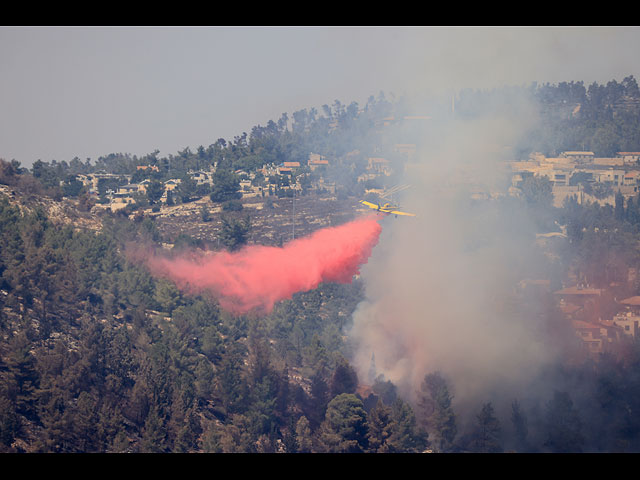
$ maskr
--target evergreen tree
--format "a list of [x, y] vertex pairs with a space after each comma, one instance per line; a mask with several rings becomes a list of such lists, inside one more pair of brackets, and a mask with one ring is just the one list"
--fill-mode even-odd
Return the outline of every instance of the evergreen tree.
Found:
[[223, 406], [228, 413], [237, 413], [242, 412], [246, 404], [248, 394], [247, 387], [244, 377], [244, 359], [243, 350], [239, 345], [233, 344], [229, 344], [225, 349], [222, 359], [218, 368], [217, 381], [217, 392]]
[[618, 221], [623, 221], [625, 217], [624, 198], [619, 189], [615, 195], [615, 205], [614, 209], [615, 219]]
[[340, 355], [333, 373], [330, 384], [330, 395], [332, 398], [342, 393], [355, 393], [358, 385], [358, 381], [357, 374], [355, 370], [342, 355]]
[[159, 409], [154, 405], [149, 412], [145, 421], [141, 439], [140, 450], [144, 453], [162, 453], [167, 451], [166, 443], [166, 434], [164, 426], [164, 422], [159, 412]]
[[397, 397], [397, 388], [392, 382], [388, 380], [384, 380], [384, 376], [380, 375], [376, 378], [372, 388], [373, 392], [387, 405], [392, 405], [395, 401]]
[[79, 452], [87, 453], [92, 452], [96, 453], [100, 452], [102, 447], [99, 443], [97, 428], [95, 417], [97, 407], [97, 403], [88, 392], [84, 391], [78, 396], [76, 405], [73, 409], [73, 436]]
[[375, 453], [388, 453], [393, 451], [389, 444], [389, 439], [392, 433], [391, 408], [385, 405], [380, 399], [369, 413], [367, 421], [368, 427], [367, 438], [369, 451]]
[[11, 344], [11, 348], [6, 363], [7, 373], [6, 392], [8, 397], [15, 406], [16, 412], [29, 418], [33, 419], [36, 412], [35, 405], [36, 395], [39, 385], [39, 377], [36, 368], [35, 359], [30, 351], [31, 345], [25, 334], [22, 334], [14, 338]]
[[4, 453], [11, 452], [11, 445], [16, 437], [20, 433], [21, 424], [19, 416], [16, 414], [14, 406], [10, 399], [7, 397], [5, 392], [0, 392], [0, 453]]
[[152, 180], [147, 184], [146, 191], [146, 195], [149, 201], [152, 205], [158, 202], [161, 198], [165, 190], [164, 186], [161, 181], [156, 180]]
[[297, 452], [302, 453], [311, 453], [313, 450], [313, 438], [312, 433], [309, 422], [305, 416], [301, 416], [296, 424], [295, 430], [296, 434], [297, 448]]
[[367, 438], [367, 415], [361, 400], [353, 394], [340, 394], [329, 402], [324, 420], [320, 428], [319, 435], [320, 447], [322, 451], [330, 453], [361, 453], [366, 451], [368, 447]]
[[566, 392], [555, 391], [552, 401], [551, 399], [547, 405], [545, 422], [546, 438], [544, 444], [551, 452], [558, 453], [574, 453], [581, 452], [585, 441], [582, 431], [582, 422], [574, 406], [569, 394]]
[[421, 386], [419, 394], [418, 405], [421, 410], [421, 423], [430, 436], [433, 435], [434, 441], [439, 451], [445, 452], [449, 450], [457, 433], [456, 417], [452, 407], [452, 397], [449, 393], [447, 383], [443, 376], [438, 372], [434, 372], [426, 375]]
[[320, 424], [324, 418], [327, 405], [330, 399], [329, 389], [326, 381], [321, 373], [316, 373], [311, 377], [310, 394], [305, 406], [305, 415], [314, 431]]
[[241, 198], [242, 194], [240, 191], [240, 182], [238, 177], [230, 168], [217, 168], [213, 176], [213, 185], [210, 195], [210, 199], [214, 202], [223, 202]]
[[483, 405], [481, 410], [476, 417], [476, 424], [471, 437], [471, 451], [481, 453], [498, 453], [502, 451], [500, 440], [500, 435], [501, 429], [499, 421], [495, 416], [494, 409], [490, 402]]
[[518, 401], [514, 400], [512, 403], [512, 412], [511, 419], [514, 430], [515, 446], [518, 451], [526, 451], [528, 443], [527, 441], [528, 433], [528, 423], [526, 415], [523, 411]]
[[239, 249], [246, 244], [248, 240], [248, 236], [251, 226], [251, 221], [249, 215], [243, 220], [238, 220], [225, 217], [222, 217], [222, 226], [218, 237], [224, 246], [231, 251], [234, 251]]
[[391, 414], [392, 424], [391, 435], [387, 443], [390, 451], [409, 453], [418, 453], [422, 452], [429, 446], [428, 433], [420, 429], [417, 423], [415, 414], [410, 404], [398, 397], [393, 403], [391, 407]]

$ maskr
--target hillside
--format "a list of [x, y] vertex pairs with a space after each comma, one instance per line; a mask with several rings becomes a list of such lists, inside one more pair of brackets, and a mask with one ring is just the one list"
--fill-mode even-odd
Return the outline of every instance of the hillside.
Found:
[[[247, 243], [273, 246], [285, 243], [296, 237], [305, 236], [319, 228], [345, 223], [366, 210], [354, 196], [340, 201], [334, 196], [310, 194], [294, 198], [284, 198], [266, 201], [258, 197], [242, 200], [243, 207], [242, 211], [224, 212], [221, 206], [212, 202], [207, 197], [185, 204], [163, 208], [160, 212], [155, 213], [148, 209], [144, 213], [155, 220], [158, 230], [167, 241], [174, 239], [183, 234], [211, 245], [216, 245], [223, 217], [241, 220], [249, 216], [251, 224]], [[210, 221], [203, 221], [201, 211], [204, 206], [211, 214]]]

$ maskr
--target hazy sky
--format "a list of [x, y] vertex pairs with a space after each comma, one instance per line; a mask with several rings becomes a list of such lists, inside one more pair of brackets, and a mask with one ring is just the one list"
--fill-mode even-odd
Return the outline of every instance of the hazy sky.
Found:
[[332, 104], [336, 99], [346, 104], [356, 101], [363, 106], [369, 96], [382, 92], [399, 95], [428, 91], [453, 92], [461, 88], [484, 88], [545, 82], [578, 81], [604, 83], [631, 75], [640, 80], [640, 58], [635, 51], [640, 39], [640, 28], [566, 27], [311, 27], [0, 27], [0, 158], [19, 160], [26, 167], [39, 158], [46, 161], [93, 158], [117, 151], [141, 156], [158, 149], [161, 155], [175, 154], [186, 147], [208, 146], [219, 138], [230, 140], [235, 136], [300, 109]]

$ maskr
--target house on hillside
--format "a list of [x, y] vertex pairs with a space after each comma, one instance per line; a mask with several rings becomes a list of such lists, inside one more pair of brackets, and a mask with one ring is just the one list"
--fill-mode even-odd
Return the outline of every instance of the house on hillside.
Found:
[[310, 153], [308, 161], [308, 165], [313, 172], [320, 167], [326, 167], [329, 163], [327, 159], [323, 156], [318, 154]]
[[630, 311], [622, 312], [614, 316], [613, 321], [612, 319], [613, 324], [619, 326], [622, 330], [624, 334], [632, 337], [636, 338], [639, 332], [640, 320], [640, 315], [634, 313]]
[[135, 168], [138, 170], [142, 170], [144, 171], [149, 170], [154, 172], [158, 172], [159, 170], [158, 166], [154, 165], [139, 165]]
[[181, 183], [181, 179], [169, 179], [171, 180], [167, 180], [164, 184], [165, 191], [171, 191], [177, 188], [180, 183]]
[[636, 187], [635, 192], [637, 192], [637, 188], [640, 183], [640, 171], [636, 170], [632, 170], [634, 171], [629, 171], [624, 174], [623, 183], [626, 186], [632, 186]]
[[139, 184], [125, 184], [127, 185], [123, 185], [119, 186], [115, 194], [117, 196], [130, 196], [138, 192], [139, 192], [140, 188]]
[[637, 164], [640, 160], [640, 152], [617, 152], [616, 154], [618, 157], [622, 158], [625, 164]]
[[[577, 286], [568, 287], [554, 292], [554, 295], [557, 300], [560, 307], [565, 309], [569, 305], [580, 307], [574, 314], [577, 317], [587, 320], [595, 321], [599, 319], [602, 303], [604, 300], [603, 290], [601, 289], [586, 287], [582, 285], [575, 285]], [[579, 310], [580, 315], [577, 314]]]
[[277, 169], [277, 173], [281, 175], [285, 175], [289, 176], [293, 174], [294, 173], [296, 169], [300, 167], [300, 163], [298, 162], [284, 162], [279, 165]]
[[624, 159], [617, 157], [595, 157], [592, 162], [594, 166], [617, 167], [624, 167]]
[[604, 352], [604, 344], [603, 339], [601, 336], [601, 331], [599, 326], [593, 323], [577, 320], [573, 320], [571, 323], [578, 337], [582, 342], [587, 354], [598, 354]]
[[587, 354], [594, 355], [613, 351], [620, 343], [624, 335], [623, 328], [611, 321], [605, 321], [591, 322], [579, 320], [572, 320], [572, 325], [578, 337], [582, 342]]
[[146, 194], [147, 190], [148, 187], [151, 182], [151, 180], [150, 179], [146, 179], [144, 180], [138, 184], [138, 192], [141, 193]]
[[618, 303], [624, 307], [626, 312], [631, 312], [636, 315], [640, 316], [640, 296], [633, 296], [624, 299], [618, 302]]
[[369, 157], [368, 159], [367, 170], [372, 173], [381, 174], [388, 176], [392, 175], [392, 169], [389, 161], [383, 158], [377, 157]]
[[406, 155], [409, 160], [413, 159], [414, 156], [416, 152], [416, 148], [417, 148], [415, 144], [395, 144], [394, 146], [394, 150], [399, 153]]
[[212, 176], [207, 172], [201, 171], [198, 171], [194, 172], [189, 172], [190, 177], [195, 181], [197, 185], [202, 185], [206, 184], [208, 185], [212, 185]]
[[566, 151], [561, 154], [561, 157], [569, 158], [576, 162], [583, 163], [592, 162], [595, 156], [593, 152], [587, 151]]

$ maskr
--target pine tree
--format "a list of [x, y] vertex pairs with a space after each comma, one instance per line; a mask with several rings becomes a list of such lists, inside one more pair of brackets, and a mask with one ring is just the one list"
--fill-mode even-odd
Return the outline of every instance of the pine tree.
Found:
[[624, 206], [624, 198], [619, 189], [615, 195], [615, 199], [614, 214], [616, 220], [620, 221], [624, 220], [625, 215]]
[[86, 453], [89, 452], [99, 452], [101, 446], [99, 442], [95, 419], [95, 415], [97, 403], [87, 391], [82, 391], [78, 397], [73, 413], [73, 436], [77, 445], [78, 451]]
[[167, 451], [166, 444], [166, 435], [164, 427], [164, 422], [159, 413], [158, 407], [154, 405], [149, 412], [144, 425], [140, 446], [141, 453], [162, 453]]
[[582, 422], [576, 409], [568, 393], [556, 391], [552, 400], [547, 404], [547, 408], [545, 421], [546, 431], [546, 438], [544, 445], [555, 453], [576, 453], [581, 452], [585, 439], [582, 432]]
[[301, 416], [296, 424], [295, 430], [296, 434], [297, 452], [302, 453], [311, 453], [313, 450], [313, 439], [309, 421], [307, 419], [305, 416]]
[[367, 415], [361, 400], [353, 394], [340, 394], [329, 402], [324, 420], [319, 430], [319, 441], [321, 451], [329, 453], [359, 453], [367, 451], [368, 446], [367, 437]]
[[388, 441], [391, 451], [409, 453], [418, 453], [422, 452], [429, 446], [428, 433], [420, 429], [417, 423], [416, 417], [411, 405], [400, 398], [396, 398], [391, 407], [391, 416], [392, 424], [391, 435]]
[[237, 413], [243, 410], [248, 396], [247, 385], [244, 375], [244, 358], [243, 351], [240, 345], [231, 343], [227, 347], [223, 355], [217, 371], [217, 392], [227, 413]]
[[456, 417], [452, 407], [452, 397], [449, 393], [447, 383], [443, 376], [438, 372], [425, 375], [419, 394], [418, 405], [421, 411], [421, 415], [420, 420], [423, 427], [434, 439], [436, 445], [439, 450], [444, 452], [449, 450], [457, 433]]
[[358, 385], [358, 378], [355, 370], [342, 355], [340, 355], [333, 373], [330, 384], [330, 396], [332, 398], [342, 393], [355, 393]]
[[518, 401], [514, 400], [512, 403], [512, 412], [511, 419], [515, 433], [516, 448], [520, 451], [525, 451], [527, 448], [528, 426], [527, 418]]
[[36, 412], [35, 405], [36, 395], [39, 384], [39, 376], [36, 370], [35, 363], [35, 359], [30, 351], [31, 345], [25, 334], [22, 334], [14, 338], [11, 344], [11, 349], [6, 364], [7, 370], [7, 377], [6, 390], [9, 398], [15, 406], [16, 413], [32, 418]]
[[367, 436], [369, 451], [375, 453], [388, 453], [394, 451], [388, 442], [392, 434], [392, 429], [391, 408], [385, 405], [379, 399], [377, 403], [369, 413], [367, 421], [368, 425], [368, 431]]
[[471, 445], [471, 450], [480, 453], [497, 453], [503, 451], [499, 440], [500, 432], [500, 424], [498, 420], [495, 416], [494, 409], [490, 402], [483, 405], [481, 410], [476, 419], [476, 424], [472, 434]]
[[330, 399], [328, 386], [324, 378], [320, 373], [316, 373], [311, 378], [310, 394], [308, 400], [305, 410], [305, 415], [310, 423], [312, 430], [315, 430], [320, 424], [324, 418], [327, 405]]
[[19, 418], [15, 411], [14, 405], [4, 392], [0, 392], [0, 453], [8, 452], [12, 451], [10, 447], [13, 441], [20, 431], [21, 423]]

